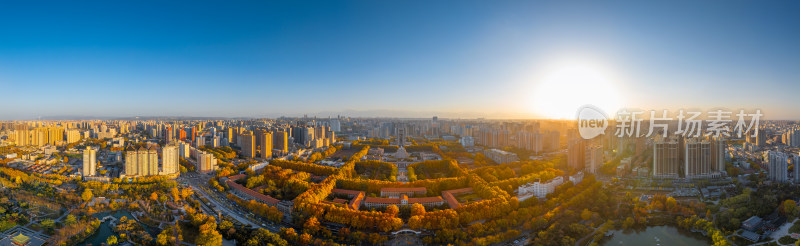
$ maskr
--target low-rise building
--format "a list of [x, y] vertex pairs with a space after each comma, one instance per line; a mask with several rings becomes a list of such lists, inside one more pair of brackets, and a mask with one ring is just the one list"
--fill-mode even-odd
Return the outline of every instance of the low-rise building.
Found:
[[556, 187], [564, 183], [563, 177], [559, 176], [546, 182], [542, 182], [538, 179], [534, 182], [523, 185], [518, 188], [518, 194], [521, 198], [525, 194], [529, 194], [529, 193], [538, 198], [545, 198], [547, 194], [552, 193]]
[[406, 195], [403, 195], [399, 198], [370, 197], [364, 198], [364, 205], [369, 208], [384, 207], [391, 205], [401, 206], [405, 206], [417, 203], [427, 207], [435, 206], [439, 206], [444, 205], [445, 201], [441, 196], [433, 197], [410, 198]]
[[411, 197], [424, 195], [427, 193], [427, 189], [424, 187], [413, 187], [409, 188], [381, 188], [380, 192], [382, 197], [398, 198], [402, 195], [411, 196]]
[[490, 149], [485, 151], [484, 150], [484, 155], [487, 157], [500, 164], [508, 163], [518, 161], [519, 159], [516, 154], [501, 150], [497, 149]]

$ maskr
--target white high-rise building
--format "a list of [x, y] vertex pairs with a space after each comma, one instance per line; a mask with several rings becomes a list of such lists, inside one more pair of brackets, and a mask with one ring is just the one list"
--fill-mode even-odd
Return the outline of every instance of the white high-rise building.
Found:
[[788, 169], [788, 157], [785, 153], [781, 152], [773, 151], [769, 151], [768, 157], [769, 171], [769, 179], [775, 182], [784, 183], [788, 181], [787, 173]]
[[179, 157], [186, 159], [188, 159], [190, 156], [190, 148], [191, 146], [185, 142], [181, 141], [180, 140], [179, 147]]
[[162, 172], [165, 174], [174, 174], [179, 172], [179, 153], [177, 145], [166, 145], [162, 150]]
[[91, 176], [95, 176], [97, 167], [96, 164], [97, 164], [96, 157], [96, 150], [92, 149], [91, 147], [87, 147], [83, 152], [83, 167], [82, 174], [84, 177]]

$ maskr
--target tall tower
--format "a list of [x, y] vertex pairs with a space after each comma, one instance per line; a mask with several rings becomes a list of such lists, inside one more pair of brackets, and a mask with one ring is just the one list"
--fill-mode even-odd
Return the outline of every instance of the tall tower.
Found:
[[673, 138], [665, 139], [661, 138], [654, 142], [653, 167], [653, 177], [658, 178], [677, 178], [679, 175], [679, 169], [681, 157], [681, 145], [679, 139]]
[[282, 154], [288, 153], [288, 133], [284, 131], [278, 131], [273, 134], [273, 143], [274, 147], [272, 148], [278, 149], [281, 153]]
[[591, 173], [596, 173], [599, 168], [604, 164], [604, 156], [602, 147], [597, 145], [592, 145], [587, 148], [586, 157], [586, 170]]
[[129, 148], [126, 152], [126, 157], [125, 161], [124, 172], [126, 176], [136, 176], [138, 173], [137, 167], [138, 163], [138, 151], [132, 148], [128, 147]]
[[581, 139], [576, 139], [569, 140], [568, 145], [568, 167], [573, 170], [582, 170], [586, 162], [585, 158], [586, 154], [586, 150], [585, 141]]
[[179, 153], [178, 148], [175, 144], [171, 144], [162, 148], [162, 171], [166, 174], [173, 174], [179, 172], [178, 164], [179, 160]]
[[96, 164], [97, 164], [96, 159], [96, 150], [92, 149], [91, 147], [87, 147], [83, 152], [83, 171], [82, 173], [84, 177], [91, 176], [95, 176], [97, 167]]
[[143, 147], [140, 147], [137, 152], [137, 159], [136, 157], [137, 163], [137, 175], [141, 176], [145, 176], [149, 175], [148, 164], [147, 152], [148, 150]]
[[773, 151], [768, 151], [769, 174], [769, 179], [775, 182], [784, 183], [788, 181], [787, 173], [788, 169], [788, 165], [787, 161], [788, 157], [785, 153], [781, 152]]
[[270, 132], [264, 132], [259, 136], [261, 140], [260, 150], [261, 156], [264, 159], [268, 159], [272, 157], [273, 141], [272, 133]]
[[242, 155], [246, 158], [254, 158], [255, 156], [256, 151], [255, 146], [255, 138], [251, 132], [250, 131], [246, 131], [243, 135], [239, 136], [242, 138]]
[[158, 153], [156, 145], [153, 145], [148, 148], [146, 155], [147, 161], [148, 159], [147, 168], [148, 172], [147, 170], [148, 175], [158, 175]]
[[712, 163], [711, 147], [711, 143], [707, 141], [701, 141], [698, 139], [690, 139], [685, 142], [684, 174], [686, 178], [694, 178], [707, 177], [712, 174], [712, 171], [717, 168], [717, 165]]

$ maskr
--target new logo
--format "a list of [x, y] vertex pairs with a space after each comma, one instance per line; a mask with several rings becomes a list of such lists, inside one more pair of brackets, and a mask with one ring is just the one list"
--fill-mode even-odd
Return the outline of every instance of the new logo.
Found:
[[577, 116], [579, 133], [582, 138], [587, 139], [591, 139], [605, 133], [605, 131], [608, 126], [608, 117], [605, 112], [598, 108], [592, 105], [584, 105], [578, 109]]

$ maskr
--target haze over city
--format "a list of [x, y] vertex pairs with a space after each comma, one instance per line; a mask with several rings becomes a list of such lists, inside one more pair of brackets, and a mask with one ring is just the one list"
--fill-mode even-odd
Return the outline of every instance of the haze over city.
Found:
[[179, 116], [223, 117], [334, 116], [372, 117], [515, 118], [571, 118], [579, 105], [594, 104], [611, 113], [622, 106], [646, 109], [715, 108], [761, 108], [768, 119], [800, 119], [800, 101], [792, 99], [800, 88], [800, 32], [797, 27], [800, 3], [781, 0], [760, 4], [745, 1], [703, 2], [580, 1], [576, 2], [471, 1], [379, 2], [372, 1], [332, 2], [248, 2], [231, 5], [208, 1], [143, 1], [136, 4], [116, 1], [47, 2], [17, 1], [2, 4], [0, 11], [0, 80], [7, 106], [0, 110], [1, 120], [82, 117]]

